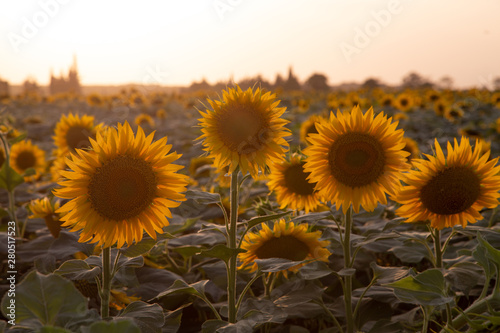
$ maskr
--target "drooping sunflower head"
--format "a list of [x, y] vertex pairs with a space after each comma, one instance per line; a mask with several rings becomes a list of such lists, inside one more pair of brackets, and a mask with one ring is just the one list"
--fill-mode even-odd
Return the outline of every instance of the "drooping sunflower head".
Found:
[[307, 136], [311, 133], [318, 133], [315, 124], [320, 121], [320, 120], [325, 119], [322, 115], [312, 114], [306, 121], [301, 124], [300, 129], [300, 141], [303, 143], [307, 144]]
[[209, 157], [214, 159], [214, 164], [219, 170], [229, 165], [229, 173], [232, 173], [238, 165], [244, 175], [248, 172], [255, 178], [260, 170], [265, 170], [269, 162], [278, 161], [288, 149], [288, 144], [284, 137], [290, 136], [290, 131], [284, 127], [289, 122], [279, 117], [285, 112], [285, 107], [278, 107], [279, 101], [275, 101], [275, 95], [268, 92], [264, 93], [258, 88], [254, 91], [250, 88], [243, 92], [239, 86], [223, 90], [222, 100], [207, 100], [213, 110], [200, 111], [201, 116], [200, 123], [202, 134], [197, 140], [203, 139], [204, 150], [209, 152]]
[[153, 143], [154, 132], [146, 137], [140, 126], [135, 137], [128, 122], [123, 125], [119, 123], [117, 129], [109, 128], [105, 140], [99, 132], [95, 141], [91, 138], [92, 150], [86, 151], [79, 149], [66, 162], [71, 171], [60, 171], [66, 179], [60, 182], [61, 188], [53, 191], [57, 197], [72, 199], [57, 211], [68, 213], [61, 219], [66, 222], [62, 225], [72, 227], [72, 231], [81, 230], [79, 242], [92, 241], [107, 247], [116, 243], [119, 248], [125, 243], [129, 245], [142, 239], [144, 230], [152, 237], [156, 239], [156, 232], [162, 233], [162, 227], [169, 225], [166, 217], [172, 217], [170, 208], [177, 207], [186, 197], [182, 194], [187, 184], [187, 177], [176, 172], [183, 167], [171, 163], [181, 156], [175, 153], [169, 153], [172, 145], [167, 145], [167, 138], [165, 137]]
[[387, 203], [386, 194], [396, 193], [400, 186], [401, 172], [409, 168], [405, 158], [410, 154], [404, 151], [403, 130], [396, 130], [397, 124], [381, 112], [375, 118], [372, 107], [364, 115], [359, 107], [354, 107], [351, 112], [343, 112], [338, 111], [336, 117], [332, 111], [329, 121], [324, 121], [317, 124], [318, 134], [310, 134], [309, 139], [310, 145], [304, 151], [307, 157], [304, 169], [311, 174], [307, 180], [317, 183], [316, 188], [322, 198], [336, 204], [338, 210], [341, 205], [344, 214], [352, 203], [354, 211], [358, 212], [360, 205], [369, 212], [376, 208], [378, 202]]
[[276, 193], [277, 201], [281, 206], [280, 208], [291, 207], [289, 208], [300, 210], [304, 209], [306, 213], [317, 208], [320, 204], [320, 199], [315, 187], [316, 184], [311, 183], [307, 180], [309, 173], [304, 171], [305, 160], [300, 154], [293, 154], [289, 161], [284, 159], [281, 163], [276, 163], [271, 166], [271, 172], [269, 176], [268, 188]]
[[36, 145], [32, 144], [31, 140], [24, 140], [17, 143], [12, 146], [10, 154], [10, 164], [13, 169], [19, 174], [23, 174], [27, 169], [32, 168], [35, 170], [35, 174], [30, 176], [26, 176], [24, 181], [33, 181], [39, 178], [45, 170], [46, 163], [45, 158], [45, 152]]
[[74, 153], [76, 149], [84, 149], [90, 147], [90, 138], [94, 138], [101, 125], [94, 125], [94, 117], [87, 115], [79, 116], [71, 113], [68, 115], [62, 115], [59, 121], [56, 125], [55, 130], [54, 143], [58, 149], [59, 153], [63, 156], [65, 156], [69, 153]]
[[47, 197], [43, 197], [45, 198], [32, 200], [29, 204], [28, 207], [32, 214], [28, 217], [31, 219], [36, 218], [43, 218], [48, 228], [52, 235], [56, 238], [58, 237], [61, 229], [61, 223], [59, 214], [56, 213], [56, 211], [60, 206], [59, 200], [52, 200]]
[[[274, 223], [273, 229], [264, 223], [260, 231], [246, 234], [243, 240], [241, 248], [248, 252], [238, 254], [238, 258], [241, 262], [239, 269], [244, 269], [249, 268], [252, 273], [258, 269], [256, 259], [280, 258], [294, 261], [311, 260], [328, 261], [331, 252], [326, 248], [330, 242], [325, 240], [320, 240], [321, 235], [321, 231], [310, 231], [308, 224], [296, 224], [292, 222], [285, 222], [283, 218]], [[296, 272], [304, 264], [300, 264], [281, 272], [286, 276], [288, 271]]]
[[473, 151], [468, 139], [462, 137], [459, 145], [455, 138], [453, 147], [449, 141], [447, 145], [447, 158], [444, 154], [437, 140], [435, 140], [435, 146], [436, 156], [426, 155], [428, 160], [420, 159], [414, 160], [413, 165], [417, 168], [409, 173], [405, 180], [406, 185], [394, 199], [403, 205], [395, 211], [399, 216], [407, 218], [406, 222], [430, 221], [432, 227], [438, 229], [455, 226], [459, 224], [465, 227], [469, 222], [473, 223], [483, 218], [479, 211], [484, 208], [495, 208], [499, 203], [500, 191], [500, 166], [496, 166], [498, 158], [488, 161], [489, 152], [481, 155], [482, 145], [478, 140]]

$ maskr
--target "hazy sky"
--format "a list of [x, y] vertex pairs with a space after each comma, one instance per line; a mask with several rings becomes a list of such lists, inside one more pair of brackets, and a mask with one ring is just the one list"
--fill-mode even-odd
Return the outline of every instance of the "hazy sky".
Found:
[[500, 1], [496, 0], [372, 0], [228, 0], [150, 1], [44, 0], [32, 1], [5, 0], [0, 2], [0, 77], [14, 84], [22, 83], [29, 75], [42, 84], [48, 84], [51, 68], [58, 75], [62, 70], [66, 73], [74, 54], [77, 58], [82, 84], [158, 83], [165, 85], [185, 85], [205, 78], [211, 83], [231, 77], [237, 80], [260, 73], [273, 82], [277, 73], [286, 75], [290, 65], [302, 82], [314, 72], [325, 73], [331, 85], [349, 81], [362, 81], [368, 77], [377, 77], [388, 83], [399, 83], [408, 72], [415, 71], [434, 81], [446, 75], [452, 77], [458, 87], [491, 85], [494, 78], [500, 76]]

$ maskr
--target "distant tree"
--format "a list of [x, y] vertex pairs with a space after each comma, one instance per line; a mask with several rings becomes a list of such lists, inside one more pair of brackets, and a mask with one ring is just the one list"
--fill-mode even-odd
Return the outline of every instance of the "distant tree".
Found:
[[194, 82], [189, 86], [188, 90], [191, 91], [207, 90], [211, 89], [211, 85], [207, 82], [205, 78], [203, 78], [201, 82]]
[[447, 76], [443, 76], [439, 81], [438, 86], [443, 89], [452, 89], [453, 87], [454, 81], [451, 77]]
[[500, 77], [496, 77], [493, 81], [494, 89], [496, 90], [500, 90]]
[[328, 91], [330, 88], [327, 82], [328, 80], [326, 76], [322, 74], [314, 73], [306, 80], [305, 85], [313, 90], [322, 91]]
[[271, 90], [273, 86], [269, 82], [262, 78], [260, 74], [255, 77], [251, 78], [245, 78], [239, 81], [238, 84], [241, 88], [241, 89], [245, 90], [252, 87], [265, 89], [266, 90]]
[[419, 74], [414, 72], [411, 72], [404, 77], [403, 76], [402, 83], [402, 87], [405, 88], [417, 89], [420, 88], [430, 88], [434, 85], [431, 82], [424, 78]]
[[34, 93], [38, 93], [40, 90], [40, 88], [38, 84], [34, 78], [28, 77], [23, 83], [23, 90], [25, 94]]
[[289, 72], [287, 80], [283, 86], [284, 90], [292, 91], [293, 90], [300, 90], [301, 88], [301, 86], [294, 74], [293, 75], [292, 67], [290, 67], [289, 70]]
[[362, 88], [370, 90], [381, 86], [382, 83], [381, 83], [379, 79], [375, 78], [367, 78], [362, 85]]

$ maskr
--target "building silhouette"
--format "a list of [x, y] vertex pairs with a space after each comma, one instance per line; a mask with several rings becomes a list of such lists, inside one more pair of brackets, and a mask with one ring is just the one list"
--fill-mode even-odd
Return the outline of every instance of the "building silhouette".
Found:
[[66, 77], [61, 73], [59, 78], [55, 77], [52, 72], [51, 75], [49, 90], [52, 95], [60, 93], [68, 93], [81, 94], [81, 86], [79, 81], [79, 77], [77, 67], [76, 56], [73, 57], [73, 63], [70, 68], [68, 72], [68, 76]]

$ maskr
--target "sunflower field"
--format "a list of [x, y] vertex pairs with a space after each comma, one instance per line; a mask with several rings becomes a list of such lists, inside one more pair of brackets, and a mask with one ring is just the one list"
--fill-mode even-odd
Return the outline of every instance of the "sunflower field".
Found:
[[442, 332], [500, 332], [500, 162], [500, 92], [484, 90], [364, 89], [353, 91], [269, 91], [256, 86], [245, 90], [236, 85], [220, 91], [168, 93], [129, 89], [115, 95], [92, 94], [87, 97], [65, 94], [46, 97], [30, 94], [0, 100], [0, 197], [1, 309], [0, 332], [90, 333], [175, 332], [351, 333]]

